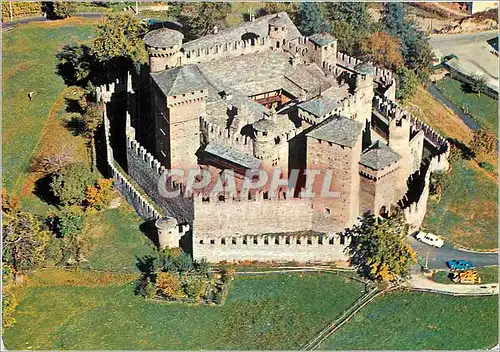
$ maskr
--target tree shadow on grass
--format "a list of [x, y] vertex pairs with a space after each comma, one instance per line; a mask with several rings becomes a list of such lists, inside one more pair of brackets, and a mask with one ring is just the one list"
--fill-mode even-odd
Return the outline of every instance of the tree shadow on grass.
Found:
[[68, 98], [64, 98], [66, 106], [66, 112], [70, 113], [74, 113], [83, 114], [85, 110], [82, 107], [79, 102], [79, 100], [75, 99]]
[[50, 184], [52, 180], [52, 175], [47, 175], [42, 177], [35, 181], [35, 187], [32, 193], [35, 195], [45, 203], [49, 205], [59, 205], [59, 200], [51, 191]]
[[154, 220], [149, 220], [144, 222], [139, 226], [139, 230], [157, 247], [159, 246], [157, 230], [155, 223], [156, 220], [152, 219]]
[[79, 117], [75, 116], [72, 116], [70, 120], [65, 122], [65, 127], [75, 136], [79, 136], [84, 134], [85, 130], [85, 124], [83, 120]]
[[450, 139], [448, 140], [451, 146], [454, 147], [460, 151], [460, 154], [462, 158], [466, 160], [470, 160], [474, 158], [475, 157], [475, 153], [466, 145], [462, 142], [456, 139]]
[[461, 89], [464, 93], [468, 94], [472, 94], [475, 93], [472, 88], [472, 85], [470, 83], [466, 83], [464, 82], [462, 83], [461, 84]]

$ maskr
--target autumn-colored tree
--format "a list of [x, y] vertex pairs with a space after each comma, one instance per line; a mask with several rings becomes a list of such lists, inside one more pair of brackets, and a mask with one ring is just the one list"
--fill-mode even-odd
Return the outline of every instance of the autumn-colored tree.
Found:
[[2, 263], [2, 279], [3, 283], [2, 288], [2, 334], [5, 328], [11, 327], [17, 320], [12, 316], [19, 302], [14, 290], [15, 280], [15, 272], [13, 268], [5, 263]]
[[113, 179], [99, 179], [96, 185], [90, 186], [87, 189], [85, 195], [85, 200], [88, 207], [98, 210], [103, 210], [108, 207], [111, 201], [112, 195], [112, 191]]
[[6, 213], [16, 212], [18, 209], [19, 203], [19, 199], [16, 197], [8, 194], [6, 189], [4, 186], [2, 189], [2, 211]]
[[183, 290], [182, 292], [181, 281], [179, 275], [175, 273], [160, 272], [156, 276], [156, 286], [158, 294], [170, 299], [180, 299], [185, 297]]
[[41, 154], [34, 158], [31, 164], [31, 171], [41, 173], [45, 175], [53, 174], [59, 172], [63, 168], [69, 165], [75, 158], [75, 148], [73, 145], [63, 144], [59, 144], [54, 151], [49, 152]]
[[477, 158], [483, 159], [488, 156], [497, 153], [497, 144], [498, 142], [496, 137], [493, 133], [486, 129], [479, 129], [474, 131], [473, 139], [471, 144], [471, 148]]
[[362, 50], [365, 54], [366, 58], [378, 65], [394, 71], [398, 69], [404, 65], [404, 61], [401, 52], [401, 45], [399, 40], [385, 32], [375, 32], [368, 37], [367, 40], [362, 43]]
[[18, 272], [22, 272], [39, 267], [43, 264], [46, 258], [45, 250], [52, 234], [45, 229], [41, 220], [36, 216], [27, 212], [18, 212], [15, 214], [10, 214], [3, 217], [3, 260], [14, 268]]
[[350, 258], [351, 264], [357, 268], [359, 274], [369, 279], [380, 281], [390, 281], [399, 277], [403, 277], [407, 276], [410, 267], [418, 261], [415, 253], [406, 240], [406, 236], [409, 231], [402, 215], [399, 213], [387, 219], [379, 219], [372, 215], [368, 215], [363, 218], [360, 224], [353, 227], [349, 232], [352, 237], [352, 241], [346, 251]]

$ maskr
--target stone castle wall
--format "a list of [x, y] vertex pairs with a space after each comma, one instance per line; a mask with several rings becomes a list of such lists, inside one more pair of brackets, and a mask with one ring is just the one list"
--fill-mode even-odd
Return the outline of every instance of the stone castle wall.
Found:
[[350, 242], [350, 238], [346, 236], [336, 235], [300, 235], [291, 233], [290, 234], [251, 235], [235, 236], [197, 236], [193, 245], [193, 253], [195, 258], [205, 258], [211, 262], [216, 262], [225, 260], [232, 261], [252, 260], [261, 261], [290, 262], [288, 261], [305, 262], [344, 262], [348, 260], [344, 250]]

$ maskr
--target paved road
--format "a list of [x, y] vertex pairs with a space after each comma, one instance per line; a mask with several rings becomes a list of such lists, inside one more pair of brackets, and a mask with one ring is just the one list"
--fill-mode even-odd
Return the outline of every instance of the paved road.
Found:
[[414, 250], [422, 257], [426, 258], [429, 253], [429, 263], [428, 265], [430, 269], [447, 269], [446, 262], [455, 259], [463, 259], [471, 261], [476, 267], [481, 267], [485, 266], [498, 265], [498, 253], [477, 253], [464, 251], [457, 249], [446, 243], [439, 249], [420, 242], [413, 237], [409, 237], [409, 241]]
[[433, 48], [438, 49], [445, 55], [454, 54], [459, 58], [459, 64], [468, 71], [475, 73], [482, 74], [486, 73], [487, 78], [498, 86], [498, 57], [493, 53], [493, 49], [487, 41], [494, 38], [499, 35], [497, 31], [486, 31], [488, 32], [436, 35], [431, 37], [430, 43]]

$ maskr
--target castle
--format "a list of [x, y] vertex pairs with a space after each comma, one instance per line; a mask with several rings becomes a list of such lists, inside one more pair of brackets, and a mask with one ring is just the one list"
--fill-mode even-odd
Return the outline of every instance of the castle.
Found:
[[[146, 150], [136, 135], [136, 129], [145, 127], [127, 111], [125, 131], [127, 155], [126, 172], [117, 167], [109, 141], [109, 118], [104, 112], [109, 164], [118, 186], [144, 218], [157, 218], [160, 247], [186, 243], [195, 258], [205, 258], [210, 261], [233, 260], [328, 262], [345, 260], [344, 248], [350, 241], [343, 231], [356, 223], [363, 214], [371, 213], [384, 217], [400, 207], [412, 229], [419, 228], [425, 214], [430, 172], [448, 169], [449, 145], [443, 137], [394, 103], [396, 84], [393, 73], [338, 52], [336, 38], [325, 32], [304, 38], [286, 13], [282, 12], [253, 19], [237, 27], [219, 31], [215, 28], [212, 34], [184, 43], [181, 32], [165, 28], [149, 32], [143, 39], [149, 55], [151, 112], [154, 123], [153, 148]], [[205, 170], [215, 177], [230, 173], [237, 183], [237, 192], [220, 191], [216, 196], [199, 193], [170, 198], [162, 197], [158, 189], [158, 183], [167, 182], [170, 188], [185, 192], [185, 179], [162, 180], [165, 170]], [[254, 170], [280, 171], [280, 178], [287, 180], [292, 170], [301, 170], [296, 188], [287, 187], [286, 182], [273, 193], [266, 187], [244, 195], [240, 187]], [[331, 170], [329, 184], [339, 197], [303, 197], [301, 192], [306, 186], [305, 170], [327, 170]], [[130, 75], [126, 81], [98, 88], [98, 98], [107, 104], [119, 86], [129, 95], [129, 110], [134, 110], [135, 91]]]

